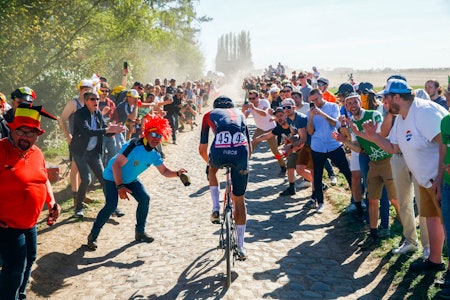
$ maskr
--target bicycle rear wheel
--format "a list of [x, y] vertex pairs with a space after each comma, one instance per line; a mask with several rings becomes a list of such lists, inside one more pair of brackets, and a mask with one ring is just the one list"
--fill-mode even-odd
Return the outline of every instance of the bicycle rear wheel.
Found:
[[226, 254], [225, 252], [226, 258], [226, 283], [228, 288], [231, 284], [231, 274], [232, 262], [233, 248], [234, 242], [232, 236], [232, 227], [231, 229], [232, 219], [231, 212], [232, 211], [228, 210], [225, 215], [226, 233]]

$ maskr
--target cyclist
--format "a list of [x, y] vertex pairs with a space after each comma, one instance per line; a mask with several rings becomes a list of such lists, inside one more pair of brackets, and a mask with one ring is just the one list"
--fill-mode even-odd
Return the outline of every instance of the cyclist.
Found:
[[[202, 123], [199, 149], [199, 153], [209, 166], [209, 172], [208, 176], [213, 207], [211, 218], [211, 222], [215, 224], [220, 224], [219, 213], [220, 208], [219, 199], [219, 188], [217, 172], [220, 167], [227, 164], [231, 164], [232, 193], [232, 197], [235, 209], [235, 219], [237, 235], [238, 251], [238, 260], [246, 260], [246, 252], [244, 246], [244, 236], [246, 224], [246, 209], [244, 201], [244, 194], [246, 190], [248, 178], [248, 164], [251, 151], [251, 147], [249, 133], [244, 116], [241, 111], [235, 108], [232, 100], [225, 96], [219, 96], [213, 103], [214, 109], [204, 115]], [[210, 148], [209, 157], [208, 156], [208, 140], [210, 127], [214, 134], [214, 138]]]

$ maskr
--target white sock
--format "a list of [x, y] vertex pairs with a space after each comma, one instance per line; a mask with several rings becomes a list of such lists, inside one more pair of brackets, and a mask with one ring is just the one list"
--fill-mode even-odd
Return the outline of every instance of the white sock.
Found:
[[218, 211], [220, 210], [220, 206], [219, 199], [220, 191], [218, 186], [210, 186], [210, 192], [213, 204], [213, 211]]
[[245, 223], [244, 225], [236, 225], [237, 237], [237, 241], [238, 247], [244, 247], [244, 236], [246, 227]]

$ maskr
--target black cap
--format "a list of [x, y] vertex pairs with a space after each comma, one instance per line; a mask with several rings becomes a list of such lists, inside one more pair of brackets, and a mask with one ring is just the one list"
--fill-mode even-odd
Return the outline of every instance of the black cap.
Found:
[[349, 83], [342, 83], [339, 87], [337, 92], [334, 94], [338, 95], [340, 94], [345, 95], [349, 94], [355, 91], [353, 86]]
[[136, 82], [132, 85], [134, 86], [138, 86], [143, 88], [145, 86], [140, 82]]

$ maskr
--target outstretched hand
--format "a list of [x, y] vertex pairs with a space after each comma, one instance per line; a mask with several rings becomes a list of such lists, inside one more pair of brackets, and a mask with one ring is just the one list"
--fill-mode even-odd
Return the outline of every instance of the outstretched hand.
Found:
[[362, 126], [366, 135], [370, 136], [374, 136], [376, 134], [377, 128], [377, 124], [372, 121], [373, 120], [368, 120], [363, 123]]

